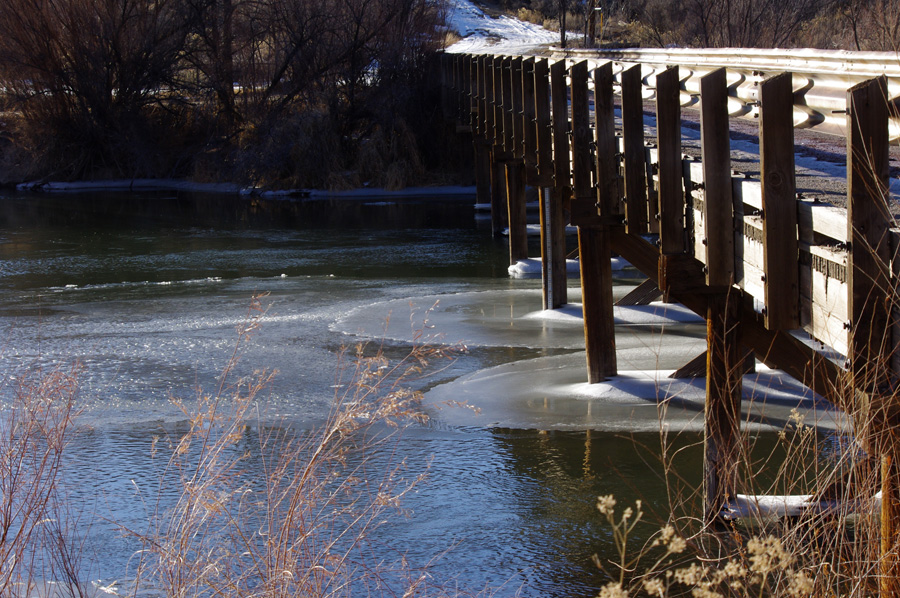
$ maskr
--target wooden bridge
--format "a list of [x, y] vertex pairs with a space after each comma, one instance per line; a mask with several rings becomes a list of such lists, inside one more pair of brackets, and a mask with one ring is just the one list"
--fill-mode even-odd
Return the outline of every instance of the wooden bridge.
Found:
[[[707, 320], [707, 352], [694, 367], [706, 375], [704, 495], [706, 521], [713, 522], [736, 492], [741, 386], [749, 352], [768, 366], [784, 370], [846, 411], [854, 422], [856, 435], [864, 450], [882, 460], [882, 594], [900, 595], [898, 552], [900, 536], [900, 403], [897, 383], [900, 378], [900, 331], [897, 292], [900, 275], [900, 234], [889, 211], [889, 121], [892, 108], [885, 76], [865, 81], [846, 91], [847, 209], [796, 196], [794, 156], [794, 92], [791, 73], [780, 73], [758, 84], [759, 181], [731, 171], [728, 82], [725, 68], [711, 71], [699, 80], [700, 157], [683, 155], [681, 110], [684, 87], [676, 65], [645, 78], [640, 64], [606, 62], [589, 69], [589, 61], [512, 56], [443, 55], [444, 111], [474, 143], [478, 201], [491, 204], [494, 231], [509, 227], [510, 263], [526, 258], [525, 185], [539, 188], [544, 307], [551, 310], [566, 303], [565, 226], [577, 225], [588, 379], [595, 383], [617, 374], [610, 257], [618, 253], [641, 271], [667, 300], [680, 302]], [[644, 89], [655, 90], [656, 138], [646, 139]]]

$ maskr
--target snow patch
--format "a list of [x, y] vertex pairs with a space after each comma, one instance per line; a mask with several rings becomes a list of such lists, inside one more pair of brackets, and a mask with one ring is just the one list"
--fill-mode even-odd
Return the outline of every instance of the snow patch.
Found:
[[449, 53], [494, 53], [523, 54], [539, 46], [553, 44], [559, 40], [559, 34], [537, 25], [505, 16], [494, 18], [489, 16], [468, 0], [448, 0], [448, 28], [458, 33], [463, 39], [446, 49]]

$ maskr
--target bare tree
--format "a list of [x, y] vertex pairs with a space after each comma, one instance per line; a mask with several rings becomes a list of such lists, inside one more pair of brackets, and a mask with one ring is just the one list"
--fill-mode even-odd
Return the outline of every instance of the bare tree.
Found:
[[32, 124], [53, 128], [55, 142], [77, 150], [68, 154], [75, 162], [67, 166], [71, 174], [78, 175], [91, 165], [109, 169], [121, 175], [134, 168], [135, 139], [122, 143], [123, 137], [145, 127], [144, 109], [159, 102], [165, 90], [177, 87], [178, 65], [187, 33], [186, 18], [181, 0], [7, 0], [0, 4], [0, 78], [18, 108]]

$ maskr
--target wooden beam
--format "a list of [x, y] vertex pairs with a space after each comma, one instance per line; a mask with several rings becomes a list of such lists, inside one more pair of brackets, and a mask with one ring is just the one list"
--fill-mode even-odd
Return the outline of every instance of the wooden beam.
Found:
[[608, 220], [619, 213], [618, 207], [620, 202], [618, 163], [618, 143], [616, 137], [613, 92], [614, 79], [611, 62], [607, 62], [594, 70], [595, 130], [596, 177], [597, 185], [597, 203], [598, 213], [604, 218]]
[[[743, 302], [743, 313], [741, 325], [742, 342], [754, 351], [758, 359], [770, 367], [781, 369], [842, 409], [849, 409], [842, 389], [846, 375], [839, 366], [787, 331], [769, 331], [760, 320], [751, 303], [745, 298]], [[626, 233], [622, 227], [612, 227], [612, 249], [650, 278], [655, 279], [658, 275], [659, 251], [654, 245], [637, 236]], [[707, 293], [695, 288], [680, 288], [672, 292], [672, 298], [702, 317], [706, 316], [708, 302]], [[703, 264], [696, 263], [698, 268]]]
[[737, 467], [739, 456], [740, 421], [742, 390], [742, 366], [743, 351], [741, 347], [741, 298], [739, 289], [723, 294], [714, 294], [709, 297], [707, 315], [707, 349], [704, 460], [704, 522], [711, 523], [719, 518], [725, 503], [736, 496]]
[[566, 63], [564, 59], [554, 63], [551, 67], [551, 99], [553, 130], [553, 142], [554, 186], [560, 191], [567, 205], [570, 186], [570, 161], [568, 105], [568, 97], [566, 79]]
[[523, 62], [522, 79], [523, 99], [521, 121], [522, 119], [523, 154], [526, 170], [526, 182], [534, 186], [540, 186], [537, 167], [537, 129], [535, 104], [536, 100], [535, 77], [535, 58], [529, 58]]
[[535, 62], [534, 76], [535, 82], [535, 108], [537, 147], [537, 164], [540, 187], [549, 187], [553, 185], [554, 166], [553, 161], [553, 144], [550, 93], [551, 89], [550, 82], [550, 73], [547, 59], [542, 59]]
[[616, 375], [617, 365], [613, 308], [611, 259], [611, 241], [609, 228], [605, 226], [580, 226], [578, 231], [583, 313], [588, 382], [594, 384]]
[[578, 226], [599, 225], [596, 194], [592, 185], [593, 159], [591, 148], [593, 134], [590, 125], [590, 113], [588, 87], [588, 72], [587, 61], [582, 61], [575, 64], [570, 68], [572, 125], [572, 169], [573, 191], [570, 220], [571, 224]]
[[489, 143], [482, 139], [476, 138], [473, 144], [474, 148], [475, 160], [476, 203], [481, 204], [491, 204], [491, 148]]
[[524, 62], [522, 57], [515, 57], [511, 63], [511, 79], [512, 99], [511, 106], [513, 130], [513, 141], [512, 152], [515, 159], [524, 160], [525, 149], [524, 134], [524, 122], [522, 118], [524, 110], [524, 95], [523, 80]]
[[491, 212], [492, 232], [493, 238], [498, 238], [502, 235], [502, 231], [508, 226], [508, 218], [507, 197], [505, 165], [502, 161], [498, 160], [498, 146], [492, 147], [491, 168]]
[[651, 279], [647, 279], [624, 296], [615, 301], [615, 306], [640, 306], [647, 305], [662, 298], [663, 294], [658, 287], [657, 282]]
[[515, 130], [514, 121], [514, 101], [512, 88], [513, 72], [513, 57], [505, 57], [502, 63], [501, 74], [503, 129], [503, 133], [500, 138], [505, 152], [511, 156], [514, 152], [514, 134]]
[[676, 254], [685, 252], [686, 248], [684, 215], [685, 211], [681, 138], [680, 83], [678, 66], [672, 66], [656, 77], [657, 99], [658, 187], [660, 247], [663, 254]]
[[890, 258], [889, 224], [892, 220], [888, 207], [888, 113], [886, 79], [882, 77], [859, 84], [848, 91], [848, 144], [847, 155], [848, 197], [847, 220], [850, 243], [849, 270], [851, 331], [850, 351], [851, 371], [856, 388], [874, 390], [890, 386], [886, 376], [889, 371], [888, 360], [893, 347], [892, 338], [886, 332], [889, 328]]
[[734, 215], [732, 201], [732, 192], [729, 127], [728, 119], [726, 73], [725, 69], [719, 69], [701, 78], [701, 136], [704, 196], [703, 207], [704, 228], [707, 251], [707, 281], [710, 286], [728, 286], [733, 283], [734, 265]]
[[629, 233], [642, 235], [648, 231], [648, 208], [646, 182], [646, 167], [644, 141], [643, 103], [641, 77], [641, 65], [636, 65], [622, 72], [622, 123], [624, 142], [624, 161], [626, 226]]
[[785, 73], [763, 81], [760, 86], [760, 121], [759, 126], [761, 183], [762, 187], [763, 241], [765, 283], [765, 323], [768, 329], [795, 329], [799, 327], [799, 271], [798, 214], [796, 197], [794, 157], [792, 74]]

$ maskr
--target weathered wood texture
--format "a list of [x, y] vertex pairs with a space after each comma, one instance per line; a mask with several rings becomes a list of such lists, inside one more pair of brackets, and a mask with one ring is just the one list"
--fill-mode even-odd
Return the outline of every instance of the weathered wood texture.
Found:
[[769, 329], [794, 329], [799, 327], [799, 243], [798, 239], [794, 159], [792, 74], [784, 73], [762, 82], [760, 86], [760, 122], [759, 127], [762, 200], [762, 214], [765, 290], [765, 323]]
[[619, 162], [617, 156], [618, 144], [616, 136], [613, 91], [614, 77], [611, 63], [608, 62], [594, 70], [595, 136], [595, 142], [597, 194], [597, 206], [599, 215], [606, 221], [611, 221], [619, 212], [620, 189]]
[[534, 69], [535, 91], [535, 119], [537, 146], [536, 151], [537, 155], [538, 185], [542, 187], [551, 187], [553, 183], [554, 166], [553, 161], [553, 144], [550, 93], [550, 77], [549, 64], [546, 59], [536, 61]]
[[[587, 65], [573, 64], [568, 87], [566, 61], [468, 56], [443, 61], [443, 82], [458, 96], [441, 100], [449, 116], [471, 124], [476, 144], [477, 168], [484, 173], [486, 148], [491, 148], [492, 199], [519, 196], [525, 181], [541, 187], [542, 251], [545, 264], [545, 307], [565, 304], [564, 228], [568, 208], [579, 232], [586, 347], [597, 332], [613, 336], [605, 298], [594, 291], [609, 290], [608, 251], [620, 253], [674, 299], [706, 318], [708, 324], [707, 379], [706, 518], [711, 519], [736, 488], [734, 472], [741, 372], [746, 370], [745, 346], [770, 367], [780, 368], [841, 407], [867, 417], [863, 444], [883, 458], [885, 496], [883, 594], [900, 596], [897, 553], [900, 515], [892, 505], [900, 505], [895, 434], [900, 408], [893, 398], [900, 362], [897, 352], [900, 310], [894, 303], [900, 270], [900, 231], [892, 231], [888, 209], [888, 100], [885, 80], [879, 77], [848, 91], [848, 210], [796, 197], [793, 160], [792, 83], [790, 74], [771, 77], [760, 84], [760, 180], [735, 175], [731, 172], [728, 115], [728, 80], [724, 69], [708, 73], [700, 82], [701, 161], [680, 156], [680, 82], [677, 68], [656, 74], [657, 147], [645, 147], [641, 67], [627, 67], [617, 75], [609, 62], [593, 70], [594, 123], [592, 140]], [[847, 357], [850, 376], [817, 345], [801, 341], [796, 334], [798, 328]], [[623, 139], [616, 139], [613, 92], [617, 77], [621, 85]], [[594, 381], [616, 368], [591, 362], [589, 350], [588, 375]], [[658, 219], [659, 239], [645, 238]], [[479, 195], [484, 197], [485, 176], [479, 175]], [[848, 378], [856, 389], [846, 393]]]
[[887, 203], [888, 175], [888, 113], [886, 79], [879, 78], [852, 88], [848, 93], [848, 198], [847, 235], [850, 240], [849, 271], [851, 336], [850, 357], [852, 375], [857, 386], [867, 388], [889, 386], [885, 377], [889, 371], [887, 362], [894, 345], [889, 334], [889, 313], [887, 299], [891, 296], [889, 225], [891, 221]]
[[641, 68], [639, 64], [622, 72], [622, 123], [624, 143], [624, 175], [626, 206], [626, 225], [629, 233], [642, 234], [648, 231], [646, 164], [644, 145], [643, 105], [641, 79]]
[[701, 78], [701, 145], [703, 176], [703, 210], [704, 238], [707, 251], [706, 267], [708, 284], [712, 286], [727, 286], [733, 284], [734, 268], [734, 214], [732, 202], [732, 192], [730, 142], [727, 103], [726, 70], [719, 69]]
[[571, 97], [572, 131], [571, 140], [573, 193], [570, 218], [570, 223], [578, 227], [598, 223], [597, 201], [592, 181], [594, 171], [591, 146], [593, 135], [590, 124], [590, 113], [588, 87], [588, 70], [586, 60], [573, 65], [570, 70], [571, 86]]
[[686, 250], [684, 212], [684, 194], [681, 137], [681, 123], [679, 73], [678, 66], [670, 68], [656, 76], [657, 98], [658, 192], [660, 249], [663, 253], [672, 254], [682, 253]]

